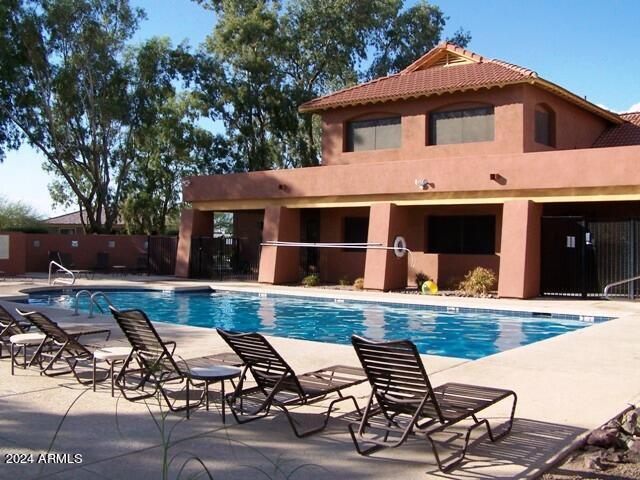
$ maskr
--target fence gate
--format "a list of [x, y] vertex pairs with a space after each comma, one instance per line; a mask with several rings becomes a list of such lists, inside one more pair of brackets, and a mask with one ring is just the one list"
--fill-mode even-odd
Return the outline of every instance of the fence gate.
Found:
[[246, 249], [241, 239], [233, 237], [221, 237], [217, 238], [207, 237], [192, 237], [189, 276], [193, 278], [201, 278], [225, 280], [243, 280], [254, 281], [258, 279], [258, 273], [259, 255], [251, 255]]
[[[607, 284], [635, 276], [640, 273], [640, 220], [590, 220], [583, 217], [542, 217], [541, 270], [541, 291], [543, 295], [595, 297], [601, 296], [604, 289]], [[640, 282], [618, 286], [612, 290], [612, 295], [634, 299], [640, 294]]]
[[149, 236], [148, 241], [148, 270], [149, 274], [160, 275], [174, 275], [176, 262], [178, 237]]

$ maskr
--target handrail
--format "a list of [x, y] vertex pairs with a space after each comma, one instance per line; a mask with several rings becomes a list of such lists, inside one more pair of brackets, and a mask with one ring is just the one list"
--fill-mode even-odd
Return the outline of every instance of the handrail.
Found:
[[92, 302], [92, 298], [91, 300], [92, 295], [90, 291], [85, 289], [77, 292], [75, 296], [75, 301], [74, 312], [73, 316], [78, 316], [79, 314], [79, 301], [80, 297], [84, 294], [86, 294], [89, 298], [90, 303]]
[[603, 297], [608, 300], [609, 300], [609, 292], [611, 288], [622, 285], [627, 283], [631, 283], [635, 281], [640, 280], [640, 275], [634, 277], [626, 279], [611, 283], [605, 286], [603, 293]]
[[[55, 285], [57, 281], [57, 283], [67, 285], [73, 285], [76, 279], [74, 273], [62, 265], [54, 261], [50, 261], [49, 265], [48, 280], [48, 285]], [[55, 277], [52, 282], [52, 267], [55, 265], [58, 269], [57, 273], [61, 271], [70, 277], [70, 279], [60, 278]]]
[[75, 298], [74, 316], [79, 316], [79, 298], [86, 294], [89, 298], [89, 311], [88, 318], [94, 318], [94, 306], [102, 313], [104, 314], [104, 311], [98, 303], [96, 298], [100, 297], [104, 298], [108, 305], [115, 308], [114, 304], [108, 296], [104, 292], [100, 291], [93, 292], [86, 290], [81, 290], [76, 293]]
[[91, 299], [90, 308], [89, 318], [93, 318], [93, 306], [96, 306], [100, 312], [104, 314], [104, 312], [100, 306], [97, 302], [96, 297], [102, 297], [106, 301], [108, 305], [115, 308], [114, 304], [110, 299], [105, 293], [101, 291], [97, 291], [92, 294], [90, 298]]

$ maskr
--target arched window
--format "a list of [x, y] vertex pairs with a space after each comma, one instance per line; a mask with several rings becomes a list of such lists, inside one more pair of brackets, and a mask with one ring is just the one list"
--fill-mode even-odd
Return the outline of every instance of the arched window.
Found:
[[535, 110], [535, 142], [552, 147], [555, 147], [556, 143], [555, 132], [555, 113], [547, 104], [537, 104]]

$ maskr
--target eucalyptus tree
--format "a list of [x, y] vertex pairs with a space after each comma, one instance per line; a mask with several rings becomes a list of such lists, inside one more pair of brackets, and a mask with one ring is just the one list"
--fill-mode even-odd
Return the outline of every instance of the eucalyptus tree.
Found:
[[[146, 162], [155, 153], [144, 150], [157, 147], [147, 135], [157, 134], [158, 122], [165, 130], [170, 129], [169, 123], [181, 124], [186, 120], [167, 112], [167, 104], [172, 105], [183, 81], [187, 82], [195, 67], [194, 59], [184, 44], [172, 49], [168, 40], [152, 38], [135, 47], [131, 45], [132, 38], [144, 16], [143, 11], [130, 6], [127, 0], [4, 0], [0, 13], [3, 41], [0, 50], [0, 148], [2, 152], [26, 142], [38, 150], [46, 160], [44, 166], [55, 178], [50, 187], [53, 201], [65, 205], [77, 204], [84, 213], [89, 232], [110, 232], [126, 196], [134, 196], [139, 180], [135, 177], [141, 169], [136, 162]], [[165, 203], [176, 202], [173, 193]], [[180, 144], [166, 148], [182, 149]], [[198, 132], [206, 140], [206, 132]]]
[[[201, 53], [200, 91], [209, 99], [209, 116], [224, 123], [230, 159], [238, 171], [317, 165], [320, 159], [320, 125], [317, 116], [298, 114], [299, 105], [313, 98], [373, 77], [394, 73], [440, 42], [448, 18], [437, 6], [421, 1], [406, 9], [402, 0], [371, 0], [364, 2], [344, 0], [195, 0], [216, 12], [218, 20]], [[471, 38], [467, 32], [459, 30], [452, 39], [464, 46]]]

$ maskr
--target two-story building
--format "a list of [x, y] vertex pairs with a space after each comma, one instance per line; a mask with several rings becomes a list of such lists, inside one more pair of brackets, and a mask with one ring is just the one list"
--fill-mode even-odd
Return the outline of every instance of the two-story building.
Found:
[[401, 72], [329, 94], [299, 106], [301, 113], [322, 116], [322, 165], [317, 167], [185, 178], [183, 196], [193, 207], [182, 212], [176, 275], [188, 276], [193, 258], [192, 237], [212, 237], [214, 211], [235, 211], [235, 235], [247, 244], [243, 255], [256, 259], [261, 241], [373, 243], [389, 246], [401, 235], [413, 255], [398, 257], [391, 250], [317, 249], [264, 245], [259, 256], [259, 282], [278, 284], [298, 282], [311, 263], [325, 282], [364, 277], [366, 289], [390, 290], [411, 284], [417, 272], [423, 272], [445, 287], [460, 280], [466, 272], [477, 266], [489, 267], [499, 274], [499, 296], [525, 298], [544, 293], [581, 293], [597, 291], [606, 279], [637, 271], [638, 259], [633, 244], [625, 251], [619, 250], [640, 234], [634, 219], [640, 218], [640, 114], [614, 114], [520, 66], [484, 57], [451, 44], [440, 44]]

